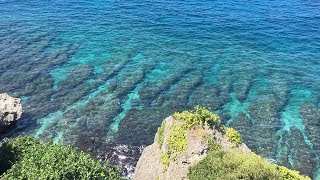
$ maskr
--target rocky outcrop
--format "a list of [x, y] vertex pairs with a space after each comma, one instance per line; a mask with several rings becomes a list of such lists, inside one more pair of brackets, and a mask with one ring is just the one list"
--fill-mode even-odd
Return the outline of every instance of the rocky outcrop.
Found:
[[22, 108], [21, 101], [19, 98], [15, 98], [10, 96], [6, 93], [2, 93], [1, 95], [0, 93], [0, 132], [4, 127], [9, 125], [21, 117], [23, 111]]
[[245, 144], [241, 144], [236, 147], [235, 148], [234, 144], [228, 141], [226, 135], [222, 134], [222, 133], [215, 129], [211, 129], [208, 127], [201, 127], [191, 128], [187, 130], [187, 147], [185, 151], [178, 155], [176, 161], [171, 161], [165, 171], [163, 167], [163, 162], [161, 162], [161, 158], [162, 154], [166, 151], [167, 147], [166, 146], [169, 135], [172, 131], [171, 129], [172, 125], [178, 124], [177, 120], [170, 116], [164, 120], [165, 125], [163, 134], [164, 138], [161, 148], [157, 140], [157, 134], [153, 144], [145, 148], [137, 164], [134, 176], [134, 179], [139, 180], [153, 180], [158, 179], [173, 180], [188, 179], [187, 175], [190, 167], [196, 164], [206, 156], [208, 151], [208, 142], [207, 138], [211, 139], [217, 144], [221, 146], [223, 150], [228, 151], [234, 151], [246, 153], [252, 152]]

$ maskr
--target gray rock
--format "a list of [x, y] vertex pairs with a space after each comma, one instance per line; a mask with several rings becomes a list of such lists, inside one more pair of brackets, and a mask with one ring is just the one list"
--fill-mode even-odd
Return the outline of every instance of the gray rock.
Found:
[[19, 98], [15, 98], [10, 96], [6, 93], [2, 93], [1, 95], [0, 93], [0, 127], [6, 126], [9, 125], [15, 121], [20, 118], [23, 112], [22, 108], [21, 101]]

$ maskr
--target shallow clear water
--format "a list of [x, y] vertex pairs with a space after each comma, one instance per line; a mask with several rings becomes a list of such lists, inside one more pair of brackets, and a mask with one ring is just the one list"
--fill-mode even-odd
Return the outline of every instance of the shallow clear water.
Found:
[[152, 143], [155, 132], [164, 118], [176, 111], [193, 108], [196, 104], [209, 107], [220, 115], [225, 123], [238, 129], [251, 149], [274, 162], [296, 169], [316, 178], [320, 163], [320, 102], [320, 3], [314, 0], [256, 1], [231, 0], [219, 1], [170, 1], [166, 0], [144, 1], [103, 0], [83, 1], [18, 1], [0, 0], [0, 91], [22, 98], [25, 112], [23, 118], [16, 126], [10, 136], [29, 134], [41, 139], [70, 144], [89, 152], [98, 158], [120, 163], [132, 173], [132, 169], [138, 158], [142, 147]]

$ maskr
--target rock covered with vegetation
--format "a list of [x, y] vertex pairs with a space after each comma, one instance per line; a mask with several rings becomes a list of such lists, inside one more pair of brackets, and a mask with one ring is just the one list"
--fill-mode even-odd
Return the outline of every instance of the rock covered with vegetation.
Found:
[[[21, 101], [19, 98], [15, 98], [10, 96], [6, 93], [2, 93], [1, 95], [0, 93], [0, 126], [6, 126], [11, 124], [13, 122], [21, 117], [23, 111], [22, 108]], [[1, 127], [0, 128], [1, 130]]]
[[240, 134], [232, 128], [226, 127], [220, 124], [220, 120], [219, 116], [204, 108], [200, 107], [196, 107], [193, 111], [185, 111], [180, 113], [176, 113], [164, 120], [155, 137], [155, 140], [153, 144], [145, 148], [138, 162], [134, 176], [134, 179], [141, 180], [146, 179], [158, 179], [162, 180], [179, 179], [249, 179], [310, 179], [301, 175], [296, 171], [290, 170], [284, 167], [273, 164], [259, 156], [251, 152], [249, 148], [243, 143]]
[[74, 179], [111, 179], [109, 180], [118, 179], [122, 179], [119, 168], [106, 164], [102, 166], [100, 162], [93, 159], [89, 155], [72, 148], [68, 146], [52, 144], [53, 143], [44, 143], [40, 141], [36, 141], [29, 137], [19, 137], [21, 138], [12, 139], [3, 141], [0, 145], [0, 179]]

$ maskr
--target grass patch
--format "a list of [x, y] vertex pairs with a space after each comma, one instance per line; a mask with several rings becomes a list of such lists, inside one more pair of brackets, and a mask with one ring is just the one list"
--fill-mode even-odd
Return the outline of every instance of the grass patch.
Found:
[[93, 159], [88, 154], [78, 151], [71, 147], [62, 145], [58, 145], [50, 143], [44, 143], [40, 141], [36, 141], [32, 138], [28, 137], [18, 137], [20, 138], [12, 139], [3, 143], [0, 149], [0, 154], [2, 155], [9, 151], [13, 153], [6, 157], [1, 157], [2, 162], [10, 162], [12, 166], [8, 167], [7, 171], [0, 175], [0, 179], [123, 179], [120, 174], [120, 171], [118, 167], [114, 167], [107, 165], [102, 166], [100, 162]]
[[190, 180], [198, 180], [217, 179], [232, 180], [237, 179], [254, 180], [258, 180], [262, 179], [267, 180], [280, 179], [289, 180], [308, 180], [311, 178], [301, 175], [300, 175], [298, 171], [291, 170], [282, 166], [275, 165], [270, 163], [263, 158], [253, 153], [246, 154], [233, 152], [225, 152], [218, 148], [210, 151], [208, 155], [194, 167], [190, 168], [188, 176]]

